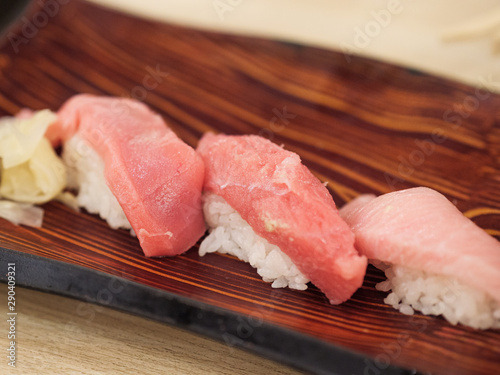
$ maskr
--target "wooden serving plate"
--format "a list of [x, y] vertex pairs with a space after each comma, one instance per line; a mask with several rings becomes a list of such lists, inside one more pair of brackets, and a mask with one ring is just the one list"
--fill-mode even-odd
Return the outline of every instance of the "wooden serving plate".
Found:
[[[66, 99], [80, 92], [131, 97], [142, 100], [162, 115], [175, 132], [193, 147], [204, 132], [213, 131], [234, 134], [259, 134], [299, 154], [307, 166], [327, 185], [339, 207], [360, 193], [382, 193], [415, 186], [429, 186], [445, 194], [464, 213], [493, 236], [500, 237], [500, 95], [380, 62], [320, 49], [277, 41], [218, 34], [133, 18], [77, 0], [65, 3], [42, 24], [44, 8], [33, 8], [25, 20], [36, 20], [40, 26], [28, 37], [22, 23], [5, 39], [0, 51], [0, 115], [11, 115], [24, 108], [57, 110]], [[45, 204], [44, 228], [36, 229], [0, 222], [1, 263], [15, 262], [18, 267], [17, 283], [22, 285], [91, 301], [179, 326], [253, 351], [313, 373], [366, 374], [428, 372], [438, 374], [495, 374], [500, 368], [500, 330], [479, 331], [449, 324], [440, 318], [418, 315], [408, 317], [383, 304], [384, 293], [375, 290], [374, 285], [385, 277], [370, 265], [363, 287], [346, 303], [333, 307], [314, 285], [305, 291], [272, 288], [262, 281], [251, 267], [229, 256], [212, 254], [199, 258], [196, 247], [175, 258], [145, 259], [136, 239], [121, 231], [113, 231], [96, 216], [76, 212], [58, 203]]]

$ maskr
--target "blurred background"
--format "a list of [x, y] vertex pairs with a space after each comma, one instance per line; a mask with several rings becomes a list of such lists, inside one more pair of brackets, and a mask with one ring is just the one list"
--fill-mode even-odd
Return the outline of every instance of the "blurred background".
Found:
[[410, 67], [477, 86], [487, 83], [490, 89], [500, 93], [500, 0], [463, 1], [443, 0], [377, 0], [367, 1], [355, 0], [347, 2], [336, 0], [275, 0], [271, 2], [262, 0], [140, 0], [90, 0], [96, 3], [112, 7], [153, 19], [188, 25], [199, 28], [268, 37], [341, 50], [347, 58], [354, 53]]

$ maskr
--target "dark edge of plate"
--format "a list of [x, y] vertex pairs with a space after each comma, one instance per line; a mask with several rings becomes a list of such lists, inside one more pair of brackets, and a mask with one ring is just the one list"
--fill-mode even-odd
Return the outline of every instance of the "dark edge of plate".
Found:
[[5, 42], [4, 38], [9, 31], [27, 10], [32, 2], [32, 0], [2, 0], [0, 3], [0, 46]]
[[[8, 263], [16, 263], [16, 278], [15, 285], [85, 301], [157, 321], [220, 341], [231, 347], [237, 347], [295, 368], [315, 374], [362, 375], [373, 372], [391, 375], [416, 375], [418, 371], [379, 364], [374, 359], [297, 332], [267, 323], [253, 327], [251, 332], [242, 332], [242, 319], [249, 318], [234, 312], [206, 304], [186, 297], [180, 296], [119, 277], [83, 267], [0, 247], [0, 263], [5, 270]], [[0, 276], [0, 282], [7, 283], [7, 274], [3, 272]]]

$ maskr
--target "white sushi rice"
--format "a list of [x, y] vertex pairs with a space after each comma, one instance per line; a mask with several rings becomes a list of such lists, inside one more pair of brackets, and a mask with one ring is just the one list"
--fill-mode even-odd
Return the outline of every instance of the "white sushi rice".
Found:
[[255, 233], [251, 226], [220, 196], [213, 194], [209, 194], [204, 196], [204, 214], [210, 233], [201, 243], [199, 251], [200, 256], [215, 252], [232, 255], [250, 264], [266, 282], [272, 282], [272, 287], [277, 288], [289, 287], [293, 289], [305, 290], [309, 281], [298, 269], [288, 256], [280, 250], [278, 246], [271, 244], [265, 239]]
[[392, 292], [383, 300], [386, 304], [390, 305], [404, 314], [411, 315], [417, 310], [426, 315], [441, 315], [454, 326], [458, 323], [478, 329], [500, 328], [500, 303], [485, 293], [467, 285], [455, 278], [451, 278], [443, 275], [430, 274], [425, 272], [398, 265], [373, 264], [385, 272], [387, 280], [376, 285], [377, 290]]
[[69, 188], [78, 190], [77, 201], [79, 206], [85, 208], [89, 213], [98, 214], [103, 219], [107, 221], [108, 225], [114, 229], [122, 228], [131, 230], [131, 234], [134, 235], [133, 231], [129, 222], [117, 200], [107, 185], [104, 175], [104, 163], [98, 154], [90, 145], [77, 135], [75, 135], [65, 143], [62, 156], [63, 160], [67, 167], [68, 174], [67, 179]]

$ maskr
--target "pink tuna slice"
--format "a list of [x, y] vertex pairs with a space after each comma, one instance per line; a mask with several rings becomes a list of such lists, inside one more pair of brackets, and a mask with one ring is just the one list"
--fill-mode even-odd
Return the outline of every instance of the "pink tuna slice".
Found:
[[500, 243], [466, 217], [443, 195], [429, 188], [419, 187], [390, 193], [378, 197], [366, 195], [360, 196], [340, 209], [340, 213], [356, 235], [356, 249], [368, 258], [438, 274], [455, 277], [468, 285], [484, 291], [500, 302]]
[[206, 192], [214, 193], [222, 197], [246, 220], [256, 233], [278, 247], [288, 255], [301, 272], [323, 291], [332, 304], [338, 304], [347, 300], [362, 284], [368, 261], [355, 250], [353, 233], [339, 215], [332, 197], [326, 188], [302, 163], [298, 155], [288, 151], [261, 137], [255, 136], [238, 136], [216, 135], [209, 133], [203, 136], [197, 148], [205, 163], [206, 171], [204, 188]]
[[145, 255], [151, 257], [178, 255], [192, 247], [206, 230], [201, 205], [201, 197], [204, 175], [204, 167], [203, 162], [193, 149], [177, 137], [173, 131], [169, 129], [160, 116], [152, 112], [146, 105], [130, 99], [99, 97], [83, 94], [69, 99], [58, 112], [58, 121], [49, 127], [47, 134], [54, 145], [67, 140], [77, 133], [83, 139], [98, 153], [103, 160], [105, 167], [104, 173], [108, 186], [117, 199], [136, 234]]

